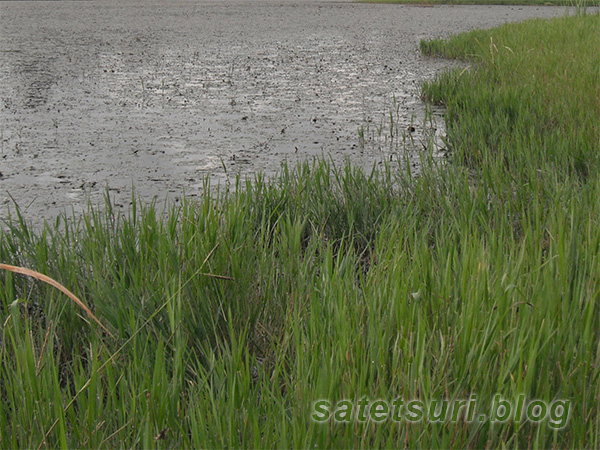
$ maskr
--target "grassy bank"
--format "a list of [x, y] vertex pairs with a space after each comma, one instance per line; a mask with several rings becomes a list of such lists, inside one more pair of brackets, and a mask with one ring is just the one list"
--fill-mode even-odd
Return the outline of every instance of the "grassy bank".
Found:
[[[417, 179], [399, 167], [370, 177], [349, 167], [337, 171], [323, 162], [286, 171], [276, 180], [237, 184], [236, 194], [208, 194], [200, 201], [158, 211], [154, 205], [135, 205], [127, 217], [110, 207], [33, 232], [17, 217], [0, 236], [0, 262], [34, 269], [55, 278], [85, 302], [114, 338], [58, 290], [22, 275], [0, 272], [1, 367], [0, 447], [275, 447], [544, 448], [599, 447], [600, 229], [599, 124], [600, 15], [519, 24], [423, 44], [423, 52], [465, 59], [470, 67], [449, 73], [424, 87], [424, 96], [447, 107], [448, 144], [453, 162], [441, 168], [428, 164]], [[316, 399], [457, 399], [477, 398], [478, 413], [487, 414], [495, 393], [510, 399], [570, 400], [570, 420], [560, 423], [522, 421], [388, 422], [315, 423], [310, 417]]]

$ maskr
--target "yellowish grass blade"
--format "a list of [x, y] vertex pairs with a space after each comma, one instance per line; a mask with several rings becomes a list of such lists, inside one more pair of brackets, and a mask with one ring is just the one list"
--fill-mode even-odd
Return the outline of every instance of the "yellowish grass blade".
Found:
[[4, 264], [0, 263], [0, 269], [29, 276], [44, 282], [54, 287], [62, 292], [72, 300], [81, 308], [105, 331], [112, 337], [114, 338], [113, 334], [107, 329], [91, 311], [83, 302], [64, 286], [55, 280], [43, 274], [26, 268]]

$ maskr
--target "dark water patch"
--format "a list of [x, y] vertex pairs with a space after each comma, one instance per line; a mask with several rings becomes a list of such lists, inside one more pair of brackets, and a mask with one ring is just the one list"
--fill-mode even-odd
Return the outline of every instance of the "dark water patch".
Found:
[[23, 91], [22, 96], [22, 103], [25, 109], [37, 108], [46, 104], [48, 100], [52, 86], [55, 82], [56, 75], [52, 72], [52, 63], [50, 59], [41, 55], [33, 55], [31, 56], [26, 56], [18, 61], [15, 77], [20, 78]]

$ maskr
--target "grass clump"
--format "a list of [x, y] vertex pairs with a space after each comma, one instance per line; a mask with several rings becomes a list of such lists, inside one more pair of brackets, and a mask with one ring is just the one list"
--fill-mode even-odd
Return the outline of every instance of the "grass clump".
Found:
[[[58, 290], [12, 272], [0, 272], [0, 396], [0, 447], [270, 447], [547, 448], [598, 447], [600, 443], [599, 413], [600, 247], [600, 195], [598, 123], [599, 15], [523, 23], [421, 45], [425, 53], [462, 58], [472, 66], [445, 75], [423, 87], [424, 96], [447, 107], [448, 144], [453, 162], [441, 168], [428, 164], [417, 179], [398, 167], [367, 175], [349, 166], [338, 170], [322, 162], [284, 170], [278, 179], [236, 183], [233, 193], [206, 194], [203, 199], [163, 210], [134, 201], [131, 213], [92, 208], [80, 218], [64, 217], [34, 233], [19, 215], [0, 232], [0, 262], [43, 272], [70, 289], [114, 335], [113, 339]], [[314, 400], [404, 399], [447, 400], [477, 397], [479, 413], [488, 414], [496, 393], [507, 399], [569, 400], [571, 416], [562, 428], [530, 421], [384, 422], [316, 423], [310, 419]]]
[[[435, 102], [446, 105], [448, 137], [458, 161], [471, 167], [482, 167], [486, 172], [501, 165], [521, 183], [532, 181], [542, 174], [550, 174], [584, 184], [598, 163], [599, 107], [600, 88], [599, 77], [600, 22], [596, 14], [580, 18], [541, 20], [501, 27], [491, 31], [476, 31], [458, 36], [447, 42], [439, 41], [422, 42], [421, 49], [426, 54], [465, 59], [473, 66], [446, 73], [437, 82], [425, 84], [424, 95]], [[572, 47], [570, 43], [576, 40], [583, 43], [581, 47]]]

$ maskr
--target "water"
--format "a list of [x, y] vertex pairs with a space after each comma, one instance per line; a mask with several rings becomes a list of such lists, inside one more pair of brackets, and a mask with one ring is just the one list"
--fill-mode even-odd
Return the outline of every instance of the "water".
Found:
[[[204, 176], [223, 186], [236, 172], [248, 177], [260, 171], [272, 176], [285, 160], [291, 164], [322, 155], [341, 165], [346, 159], [366, 169], [402, 157], [402, 136], [408, 136], [415, 144], [409, 153], [415, 165], [428, 131], [424, 128], [425, 107], [419, 99], [419, 84], [450, 63], [421, 57], [416, 50], [420, 39], [446, 35], [474, 28], [489, 27], [510, 21], [564, 14], [563, 8], [482, 6], [428, 8], [318, 1], [167, 0], [156, 2], [71, 2], [0, 2], [0, 219], [6, 217], [16, 202], [27, 218], [36, 221], [53, 218], [62, 210], [81, 212], [88, 198], [99, 204], [106, 190], [126, 210], [133, 185], [137, 196], [150, 200], [200, 195]], [[438, 134], [444, 123], [437, 122]]]

